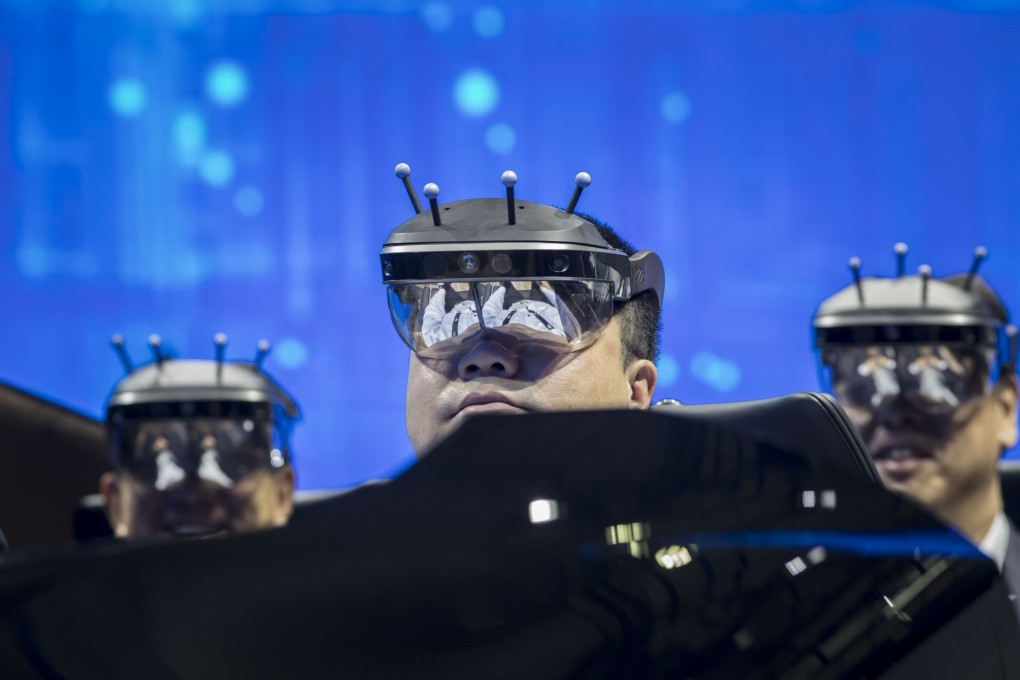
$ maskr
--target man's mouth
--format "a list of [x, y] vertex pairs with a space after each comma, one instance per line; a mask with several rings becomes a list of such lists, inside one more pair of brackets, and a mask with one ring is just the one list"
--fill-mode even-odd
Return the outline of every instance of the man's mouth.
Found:
[[934, 458], [933, 452], [927, 448], [910, 444], [897, 443], [879, 447], [872, 454], [873, 459], [880, 470], [892, 477], [906, 477], [914, 473], [918, 468]]
[[490, 392], [486, 393], [473, 393], [466, 396], [458, 406], [455, 416], [465, 414], [500, 413], [519, 413], [525, 410], [518, 406], [507, 396], [498, 392]]

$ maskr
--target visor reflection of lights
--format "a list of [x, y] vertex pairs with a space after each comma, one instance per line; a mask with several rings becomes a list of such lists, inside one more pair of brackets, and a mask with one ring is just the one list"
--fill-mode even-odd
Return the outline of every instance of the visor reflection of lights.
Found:
[[[177, 464], [177, 460], [172, 452], [164, 451], [156, 456], [157, 478], [154, 485], [157, 490], [163, 491], [168, 490], [185, 479], [186, 473], [184, 469]], [[219, 465], [218, 454], [214, 449], [203, 452], [199, 467], [196, 474], [201, 479], [215, 483], [226, 488], [233, 488], [234, 482], [223, 470]]]
[[[567, 334], [560, 313], [562, 306], [556, 294], [548, 288], [542, 288], [541, 292], [548, 302], [526, 299], [504, 306], [506, 287], [499, 287], [482, 306], [482, 319], [486, 328], [500, 328], [508, 326], [518, 326], [567, 338]], [[422, 337], [427, 347], [459, 335], [465, 331], [479, 326], [479, 317], [476, 303], [472, 300], [465, 300], [454, 305], [450, 310], [446, 312], [446, 289], [440, 289], [428, 303], [422, 319]]]
[[995, 361], [990, 350], [971, 349], [955, 350], [945, 346], [906, 345], [902, 346], [845, 347], [832, 351], [832, 390], [841, 400], [862, 408], [877, 409], [901, 396], [923, 408], [945, 411], [957, 409], [965, 402], [984, 393], [991, 383], [991, 368]]

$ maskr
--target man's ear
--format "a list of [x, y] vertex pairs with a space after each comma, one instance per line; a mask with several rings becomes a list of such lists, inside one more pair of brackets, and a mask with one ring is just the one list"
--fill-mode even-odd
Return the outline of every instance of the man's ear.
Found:
[[1011, 448], [1017, 444], [1018, 438], [1018, 382], [1016, 373], [1008, 373], [1000, 377], [993, 391], [993, 395], [1002, 417], [999, 423], [997, 435], [999, 443], [1003, 450]]
[[121, 503], [122, 503], [120, 486], [118, 476], [115, 472], [106, 472], [101, 477], [99, 483], [99, 491], [104, 497], [105, 514], [115, 536], [120, 537], [124, 535], [125, 529], [123, 523]]
[[273, 520], [275, 526], [285, 526], [293, 512], [294, 504], [295, 476], [293, 468], [289, 463], [274, 473], [275, 483], [275, 492], [277, 496], [276, 510]]
[[629, 407], [633, 409], [649, 409], [657, 382], [657, 370], [654, 363], [646, 359], [640, 359], [632, 362], [626, 372], [630, 388], [630, 400]]

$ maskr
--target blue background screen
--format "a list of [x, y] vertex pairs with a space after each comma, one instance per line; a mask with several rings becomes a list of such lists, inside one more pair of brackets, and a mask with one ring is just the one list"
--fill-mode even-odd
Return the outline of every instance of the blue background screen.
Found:
[[818, 387], [809, 323], [817, 302], [850, 282], [847, 258], [861, 256], [865, 275], [894, 273], [893, 243], [910, 243], [909, 270], [928, 262], [937, 276], [964, 271], [977, 244], [991, 251], [983, 273], [1009, 304], [1020, 295], [1020, 1], [850, 2], [831, 0], [731, 0], [552, 3], [522, 0], [513, 3], [297, 0], [67, 0], [1, 0], [0, 16], [0, 280], [4, 320], [0, 334], [0, 378], [96, 416], [121, 370], [108, 338], [122, 332], [136, 361], [147, 356], [147, 334], [157, 332], [180, 357], [213, 357], [213, 334], [228, 333], [230, 358], [251, 358], [261, 337], [275, 343], [265, 367], [301, 402], [305, 417], [294, 438], [300, 486], [335, 488], [394, 473], [411, 460], [402, 414], [408, 353], [390, 324], [377, 256], [387, 232], [414, 214], [392, 167], [407, 161], [417, 188], [436, 181], [443, 201], [502, 195], [501, 172], [516, 170], [518, 199], [564, 206], [579, 170], [594, 178], [579, 207], [613, 225], [636, 246], [659, 252], [668, 272], [659, 396], [696, 403], [757, 398]]

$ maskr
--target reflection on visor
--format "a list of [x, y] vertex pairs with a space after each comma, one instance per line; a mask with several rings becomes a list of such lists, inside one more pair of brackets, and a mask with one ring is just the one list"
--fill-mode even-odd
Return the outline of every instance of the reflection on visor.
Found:
[[524, 281], [507, 282], [402, 284], [389, 287], [389, 301], [395, 325], [403, 340], [419, 355], [435, 358], [450, 358], [466, 354], [474, 344], [484, 336], [512, 335], [530, 342], [539, 342], [562, 352], [577, 351], [595, 340], [611, 319], [613, 303], [610, 283], [590, 281]]
[[831, 370], [831, 391], [843, 402], [857, 407], [875, 410], [898, 399], [903, 399], [922, 411], [932, 413], [952, 411], [974, 397], [983, 395], [989, 383], [993, 354], [990, 350], [971, 348], [954, 348], [944, 345], [887, 346], [847, 347], [832, 351], [824, 360]]
[[168, 419], [135, 421], [117, 427], [114, 437], [121, 456], [121, 466], [137, 478], [151, 484], [158, 490], [166, 490], [178, 484], [190, 474], [228, 489], [254, 470], [271, 467], [270, 439], [268, 426], [252, 420], [206, 419]]

